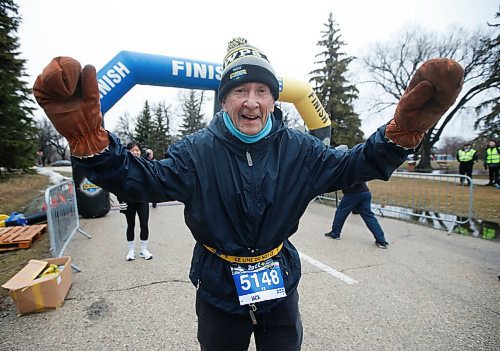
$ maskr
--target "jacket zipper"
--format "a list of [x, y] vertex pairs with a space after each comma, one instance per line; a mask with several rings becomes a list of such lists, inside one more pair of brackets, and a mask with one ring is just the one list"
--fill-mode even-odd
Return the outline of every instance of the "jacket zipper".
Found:
[[256, 325], [257, 325], [257, 321], [254, 313], [257, 309], [256, 305], [252, 303], [252, 304], [248, 305], [250, 306], [249, 313], [253, 324]]
[[251, 156], [251, 155], [247, 149], [246, 153], [246, 157], [247, 161], [249, 167], [252, 167], [253, 166], [253, 162]]
[[[252, 207], [252, 211], [256, 212], [256, 207], [258, 206], [257, 201], [257, 190], [256, 188], [254, 176], [252, 174], [252, 184], [253, 188], [252, 190], [254, 199], [253, 202]], [[246, 157], [248, 166], [251, 167], [253, 166], [253, 162], [250, 151], [250, 147], [247, 147], [246, 152]], [[251, 253], [254, 253], [255, 250], [251, 248], [248, 248]], [[255, 242], [252, 244], [255, 245]]]

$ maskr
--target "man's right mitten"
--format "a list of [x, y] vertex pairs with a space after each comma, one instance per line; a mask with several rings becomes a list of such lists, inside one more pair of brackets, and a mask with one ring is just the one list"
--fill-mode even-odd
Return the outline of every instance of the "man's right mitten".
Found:
[[102, 126], [102, 116], [100, 110], [100, 104], [99, 93], [95, 68], [89, 64], [82, 70], [79, 62], [69, 57], [56, 57], [48, 64], [37, 78], [33, 88], [33, 92], [38, 104], [42, 107], [57, 131], [68, 140], [71, 153], [77, 157], [89, 157], [104, 151], [110, 143], [107, 131]]

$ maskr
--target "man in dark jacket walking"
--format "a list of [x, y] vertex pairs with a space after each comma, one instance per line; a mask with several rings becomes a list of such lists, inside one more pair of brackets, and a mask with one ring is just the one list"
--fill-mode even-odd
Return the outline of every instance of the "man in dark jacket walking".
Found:
[[92, 66], [81, 67], [77, 60], [65, 57], [54, 58], [34, 83], [34, 95], [58, 131], [67, 138], [76, 167], [81, 167], [92, 182], [114, 193], [136, 201], [162, 202], [176, 199], [185, 204], [185, 221], [196, 241], [189, 278], [197, 287], [196, 310], [198, 317], [198, 337], [202, 350], [246, 350], [253, 332], [258, 350], [299, 350], [302, 342], [302, 327], [298, 305], [297, 287], [301, 274], [299, 254], [288, 238], [298, 229], [299, 221], [310, 201], [320, 194], [344, 188], [374, 178], [387, 180], [392, 173], [420, 143], [425, 133], [454, 102], [461, 88], [464, 70], [453, 60], [437, 59], [424, 63], [410, 83], [396, 110], [395, 117], [385, 126], [380, 127], [366, 142], [344, 152], [327, 147], [314, 137], [285, 127], [279, 110], [273, 105], [279, 95], [279, 84], [273, 68], [262, 51], [242, 41], [232, 42], [225, 58], [218, 96], [223, 108], [216, 114], [208, 127], [170, 146], [165, 159], [157, 161], [148, 161], [130, 156], [115, 136], [102, 128], [96, 72]]
[[364, 181], [350, 188], [342, 190], [343, 194], [343, 197], [335, 213], [331, 231], [326, 233], [325, 236], [335, 239], [340, 239], [340, 235], [345, 221], [350, 213], [354, 211], [360, 215], [375, 238], [375, 245], [380, 248], [385, 249], [388, 247], [388, 243], [385, 238], [385, 235], [375, 215], [371, 209], [371, 199], [372, 197], [368, 187]]

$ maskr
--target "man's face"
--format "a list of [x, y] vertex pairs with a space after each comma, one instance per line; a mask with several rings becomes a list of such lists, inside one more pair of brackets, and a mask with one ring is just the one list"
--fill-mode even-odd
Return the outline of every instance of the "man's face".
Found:
[[248, 135], [256, 135], [263, 129], [266, 124], [269, 115], [274, 109], [274, 99], [268, 86], [262, 83], [255, 83], [245, 83], [234, 88], [227, 94], [222, 103], [222, 107], [229, 115], [235, 128], [241, 132]]
[[488, 145], [490, 146], [488, 147], [495, 147], [496, 144], [495, 141], [490, 141]]

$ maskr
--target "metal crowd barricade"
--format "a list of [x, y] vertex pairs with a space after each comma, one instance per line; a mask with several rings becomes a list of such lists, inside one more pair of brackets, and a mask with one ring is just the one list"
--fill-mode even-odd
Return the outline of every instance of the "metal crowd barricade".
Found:
[[[454, 174], [440, 174], [405, 172], [395, 172], [388, 181], [375, 180], [368, 183], [372, 196], [372, 209], [380, 215], [394, 217], [404, 220], [417, 220], [422, 223], [429, 222], [436, 228], [446, 229], [450, 234], [457, 224], [464, 224], [470, 221], [473, 215], [473, 180], [467, 176]], [[317, 197], [319, 201], [325, 200], [336, 201], [336, 192]], [[461, 186], [470, 183], [470, 186]]]
[[[64, 251], [71, 240], [74, 234], [78, 231], [89, 239], [92, 237], [82, 230], [79, 225], [79, 219], [76, 196], [75, 186], [74, 181], [70, 179], [48, 188], [45, 192], [45, 201], [47, 208], [47, 221], [52, 254], [53, 257], [63, 257]], [[81, 271], [76, 265], [72, 264], [73, 269], [79, 272]]]

